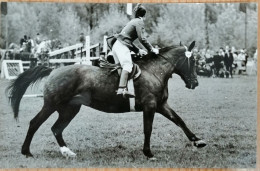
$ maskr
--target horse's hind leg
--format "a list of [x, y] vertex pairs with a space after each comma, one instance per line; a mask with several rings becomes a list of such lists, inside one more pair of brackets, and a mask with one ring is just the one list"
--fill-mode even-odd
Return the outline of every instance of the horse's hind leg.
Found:
[[51, 128], [54, 135], [60, 147], [60, 150], [63, 156], [68, 157], [74, 157], [77, 155], [69, 149], [66, 144], [62, 136], [62, 133], [63, 131], [68, 125], [71, 121], [76, 115], [79, 112], [81, 105], [65, 105], [58, 108], [59, 117], [55, 123]]
[[32, 157], [33, 156], [30, 151], [30, 145], [33, 137], [35, 133], [38, 129], [48, 118], [55, 110], [53, 107], [46, 105], [44, 105], [40, 112], [30, 121], [30, 125], [28, 130], [27, 135], [22, 147], [22, 151], [21, 152], [28, 157]]

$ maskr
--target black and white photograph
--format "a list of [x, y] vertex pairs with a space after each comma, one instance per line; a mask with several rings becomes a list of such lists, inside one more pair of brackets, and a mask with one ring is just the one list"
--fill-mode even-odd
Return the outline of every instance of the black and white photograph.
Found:
[[0, 59], [0, 169], [15, 168], [256, 168], [257, 150], [257, 75], [258, 52], [257, 48], [258, 14], [258, 4], [253, 2], [247, 3], [113, 3], [63, 2], [1, 2]]

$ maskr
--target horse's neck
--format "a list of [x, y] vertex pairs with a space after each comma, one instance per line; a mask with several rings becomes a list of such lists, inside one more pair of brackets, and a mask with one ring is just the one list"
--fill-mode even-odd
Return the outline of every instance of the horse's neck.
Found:
[[172, 63], [171, 64], [170, 59], [165, 59], [159, 56], [155, 57], [151, 56], [145, 63], [140, 64], [142, 68], [143, 69], [150, 73], [154, 74], [157, 78], [161, 79], [161, 81], [167, 81], [172, 74], [173, 72], [174, 67]]

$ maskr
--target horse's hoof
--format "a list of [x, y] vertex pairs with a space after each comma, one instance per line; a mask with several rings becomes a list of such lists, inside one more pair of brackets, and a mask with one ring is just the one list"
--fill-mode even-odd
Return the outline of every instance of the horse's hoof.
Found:
[[27, 158], [33, 157], [31, 158], [35, 157], [30, 153], [31, 154], [27, 154], [26, 157]]
[[24, 150], [23, 149], [21, 153], [27, 157], [25, 158], [32, 157], [33, 157], [33, 156], [30, 151], [27, 151], [27, 152]]
[[153, 158], [154, 158], [154, 156], [151, 152], [150, 150], [143, 150], [144, 155], [148, 158], [146, 159], [150, 159], [149, 160]]
[[205, 147], [207, 145], [205, 141], [201, 140], [196, 140], [198, 141], [194, 141], [193, 144], [195, 147], [200, 148]]
[[22, 154], [26, 156], [26, 158], [28, 158], [32, 157], [33, 159], [33, 155], [29, 152], [28, 153], [24, 153]]
[[76, 156], [77, 155], [68, 148], [64, 146], [59, 148], [61, 149], [60, 150], [63, 156], [67, 158], [75, 158]]

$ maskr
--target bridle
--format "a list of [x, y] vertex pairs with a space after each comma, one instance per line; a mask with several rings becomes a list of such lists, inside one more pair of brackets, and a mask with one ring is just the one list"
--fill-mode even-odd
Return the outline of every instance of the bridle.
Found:
[[[186, 58], [183, 60], [180, 66], [180, 69], [187, 59], [188, 59], [188, 69], [190, 72], [190, 60], [189, 60], [192, 55], [192, 52], [187, 50], [189, 49], [185, 46], [184, 46], [186, 50], [185, 53]], [[181, 58], [179, 58], [177, 62], [174, 64], [173, 65], [172, 61], [168, 60], [171, 58], [167, 55], [165, 55], [159, 54], [157, 55], [161, 57], [169, 63], [175, 68], [178, 68], [176, 67], [178, 63], [183, 59]]]
[[[190, 57], [192, 56], [192, 52], [187, 50], [189, 49], [185, 46], [184, 46], [186, 50], [185, 53], [186, 58], [184, 59], [180, 65], [176, 65], [180, 62], [181, 62], [182, 58], [179, 58], [177, 62], [175, 64], [171, 63], [173, 62], [169, 60], [170, 58], [170, 57], [166, 55], [158, 54], [158, 56], [162, 57], [162, 58], [172, 65], [173, 67], [178, 69], [179, 68], [181, 68], [184, 64], [186, 61], [187, 59], [188, 61], [188, 69], [190, 74], [189, 75], [188, 81], [189, 81], [191, 85], [191, 79], [192, 81], [191, 76], [191, 72], [192, 74], [191, 70], [190, 61]], [[180, 66], [181, 67], [176, 68], [178, 67], [176, 66]]]

